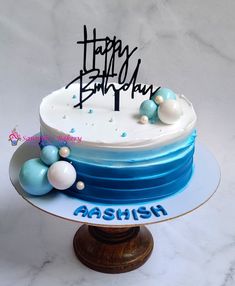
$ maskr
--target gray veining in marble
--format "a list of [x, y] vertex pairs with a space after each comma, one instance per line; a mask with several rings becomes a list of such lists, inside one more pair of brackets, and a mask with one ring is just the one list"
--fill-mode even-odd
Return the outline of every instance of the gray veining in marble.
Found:
[[[97, 1], [55, 0], [42, 1], [36, 0], [0, 0], [0, 148], [1, 152], [0, 193], [0, 285], [11, 286], [64, 285], [68, 286], [109, 285], [124, 285], [205, 286], [235, 286], [235, 214], [234, 210], [235, 192], [235, 147], [234, 109], [235, 99], [235, 2], [231, 0], [197, 0], [164, 0], [101, 0]], [[38, 107], [43, 96], [67, 83], [76, 76], [82, 62], [82, 54], [75, 42], [82, 36], [83, 23], [91, 30], [95, 26], [99, 35], [117, 36], [132, 47], [139, 46], [138, 55], [142, 60], [138, 81], [169, 87], [187, 96], [193, 102], [198, 115], [198, 138], [208, 146], [215, 155], [221, 166], [222, 178], [219, 190], [211, 200], [197, 211], [173, 221], [149, 227], [155, 237], [155, 249], [150, 259], [142, 268], [126, 274], [112, 275], [97, 273], [88, 269], [76, 260], [72, 247], [72, 239], [78, 225], [47, 215], [33, 208], [20, 198], [11, 185], [8, 176], [8, 163], [15, 149], [7, 140], [10, 130], [16, 126], [20, 133], [29, 136], [39, 131]]]

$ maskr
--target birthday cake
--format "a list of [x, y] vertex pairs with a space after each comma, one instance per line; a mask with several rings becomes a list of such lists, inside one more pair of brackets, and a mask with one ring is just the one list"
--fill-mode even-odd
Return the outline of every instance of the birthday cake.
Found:
[[[111, 88], [105, 96], [101, 92], [97, 92], [83, 104], [82, 109], [73, 107], [79, 102], [80, 84], [71, 84], [68, 89], [62, 88], [50, 94], [43, 99], [40, 106], [40, 137], [41, 157], [37, 159], [29, 160], [21, 170], [20, 181], [23, 188], [28, 192], [34, 195], [43, 195], [54, 188], [67, 194], [85, 201], [113, 204], [134, 203], [156, 200], [175, 194], [183, 190], [190, 180], [193, 172], [193, 156], [194, 152], [196, 115], [192, 105], [183, 95], [178, 95], [166, 88], [159, 88], [149, 100], [149, 93], [143, 94], [136, 91], [133, 99], [129, 90], [120, 92], [120, 111], [113, 111], [114, 94]], [[31, 169], [30, 162], [33, 164], [44, 165], [44, 182], [35, 187], [35, 181], [31, 184], [27, 182]]]
[[[170, 89], [137, 83], [137, 77], [141, 61], [139, 58], [131, 73], [128, 72], [130, 59], [137, 48], [130, 49], [128, 45], [124, 46], [121, 41], [114, 37], [97, 38], [95, 28], [93, 32], [93, 38], [89, 40], [86, 26], [84, 26], [84, 40], [76, 42], [82, 45], [84, 50], [83, 67], [77, 77], [64, 87], [50, 94], [43, 99], [40, 106], [40, 157], [29, 160], [24, 163], [19, 174], [19, 181], [23, 189], [31, 195], [44, 195], [54, 189], [63, 192], [67, 195], [82, 200], [95, 203], [120, 204], [129, 204], [160, 200], [184, 190], [193, 175], [193, 157], [196, 132], [195, 131], [196, 115], [190, 101], [181, 94], [177, 94]], [[98, 60], [104, 59], [102, 69], [98, 68]], [[91, 59], [87, 58], [89, 47], [92, 52]], [[116, 79], [118, 83], [111, 83], [108, 79]], [[117, 59], [121, 65], [115, 66]]]

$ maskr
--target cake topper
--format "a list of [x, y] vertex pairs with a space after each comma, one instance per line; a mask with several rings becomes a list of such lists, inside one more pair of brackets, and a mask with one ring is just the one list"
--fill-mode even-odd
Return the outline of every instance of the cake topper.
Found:
[[[70, 82], [66, 87], [66, 89], [72, 84], [76, 82], [80, 82], [80, 87], [79, 102], [73, 106], [82, 109], [83, 103], [87, 100], [94, 94], [100, 90], [104, 96], [111, 88], [114, 93], [114, 111], [120, 111], [120, 91], [131, 89], [131, 98], [134, 98], [134, 93], [138, 91], [140, 93], [144, 95], [150, 92], [150, 97], [157, 91], [153, 89], [153, 85], [148, 86], [139, 84], [137, 82], [137, 78], [141, 61], [141, 59], [138, 59], [130, 78], [127, 79], [129, 68], [130, 59], [137, 49], [137, 47], [130, 49], [129, 45], [123, 45], [122, 41], [115, 36], [111, 38], [107, 36], [103, 38], [97, 38], [96, 32], [96, 28], [93, 29], [93, 37], [89, 40], [86, 25], [84, 25], [84, 38], [82, 41], [78, 41], [77, 44], [83, 45], [83, 66], [79, 73], [79, 75]], [[98, 57], [104, 58], [102, 70], [98, 68], [97, 61]], [[89, 65], [89, 59], [87, 58], [88, 48], [92, 50], [91, 64]], [[115, 77], [117, 80], [118, 86], [109, 82], [110, 79], [114, 80]], [[117, 61], [121, 62], [120, 69], [116, 65]], [[86, 92], [86, 96], [82, 95]], [[84, 85], [84, 79], [86, 83]]]

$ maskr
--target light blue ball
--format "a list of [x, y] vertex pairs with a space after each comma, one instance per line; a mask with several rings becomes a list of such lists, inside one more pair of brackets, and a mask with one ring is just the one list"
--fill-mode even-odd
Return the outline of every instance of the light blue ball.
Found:
[[52, 145], [46, 145], [41, 151], [40, 158], [45, 164], [50, 166], [51, 165], [56, 162], [60, 159], [59, 152], [59, 151], [57, 147]]
[[154, 124], [159, 120], [158, 113], [157, 111], [156, 111], [153, 117], [149, 119], [149, 123]]
[[176, 94], [171, 90], [167, 88], [161, 88], [156, 92], [155, 93], [151, 99], [153, 99], [157, 96], [159, 96], [159, 95], [163, 97], [164, 101], [169, 99], [173, 99], [176, 100]]
[[146, 100], [142, 102], [140, 106], [139, 112], [141, 116], [144, 115], [148, 117], [150, 120], [155, 114], [156, 116], [156, 112], [158, 107], [154, 102], [153, 100]]
[[38, 158], [34, 158], [36, 159], [31, 159], [27, 161], [22, 165], [19, 176], [19, 181], [22, 188], [29, 194], [38, 196], [46, 194], [52, 190], [53, 188], [49, 182], [47, 176], [48, 166], [47, 166]]

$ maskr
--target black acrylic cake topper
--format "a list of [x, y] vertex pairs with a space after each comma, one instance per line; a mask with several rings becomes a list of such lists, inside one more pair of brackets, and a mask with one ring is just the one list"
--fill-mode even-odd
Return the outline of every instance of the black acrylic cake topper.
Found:
[[[76, 43], [83, 45], [83, 69], [81, 69], [79, 75], [75, 78], [65, 87], [66, 89], [72, 84], [76, 82], [80, 83], [79, 103], [73, 106], [82, 109], [83, 103], [98, 91], [101, 91], [104, 96], [111, 87], [114, 92], [114, 111], [120, 111], [120, 90], [127, 90], [131, 87], [131, 98], [134, 98], [134, 93], [138, 91], [140, 93], [144, 95], [150, 92], [150, 98], [159, 88], [154, 90], [153, 85], [148, 86], [139, 84], [136, 83], [141, 59], [138, 59], [132, 75], [129, 81], [127, 81], [127, 77], [129, 65], [129, 61], [131, 57], [137, 49], [136, 47], [130, 51], [129, 45], [123, 46], [122, 40], [117, 39], [115, 35], [112, 39], [108, 37], [102, 38], [96, 38], [96, 28], [93, 29], [93, 38], [88, 40], [87, 29], [84, 25], [84, 40]], [[104, 58], [104, 70], [97, 69], [96, 60], [98, 55], [103, 56]], [[87, 59], [87, 54], [88, 44], [92, 49], [92, 63], [91, 68], [88, 68]], [[116, 59], [120, 59], [124, 59], [124, 60], [118, 73], [116, 70], [115, 63]], [[109, 79], [116, 77], [119, 85], [118, 87], [111, 83], [109, 83]], [[83, 84], [84, 76], [88, 76], [88, 82]], [[83, 92], [88, 92], [90, 93], [83, 98]], [[98, 78], [101, 82], [95, 82]]]

